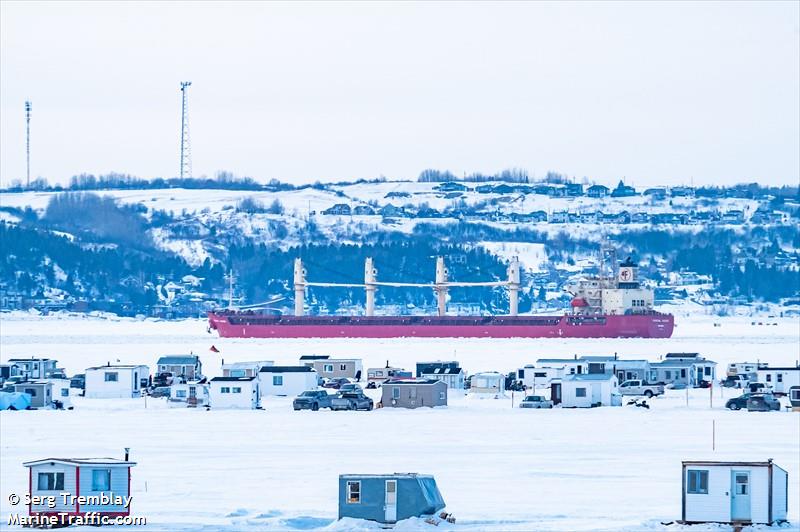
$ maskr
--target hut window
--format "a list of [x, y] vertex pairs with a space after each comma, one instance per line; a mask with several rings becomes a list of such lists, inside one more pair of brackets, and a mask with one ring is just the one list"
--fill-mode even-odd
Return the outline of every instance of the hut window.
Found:
[[576, 388], [575, 393], [577, 398], [578, 397], [586, 397], [586, 388]]
[[687, 494], [708, 494], [708, 470], [687, 470]]
[[61, 396], [64, 397], [68, 397], [69, 395], [69, 389], [65, 388], [61, 389]]
[[179, 398], [185, 398], [186, 396], [186, 391], [184, 390], [177, 390], [176, 393], [176, 397]]
[[392, 398], [395, 399], [399, 399], [400, 397], [400, 389], [397, 387], [393, 387], [392, 390]]
[[37, 395], [36, 390], [32, 388], [25, 388], [25, 392], [23, 392], [32, 396], [30, 397], [36, 397]]
[[118, 373], [116, 372], [106, 372], [104, 378], [105, 382], [117, 382], [118, 380]]
[[242, 390], [241, 387], [234, 387], [233, 386], [232, 393], [236, 393], [240, 394]]
[[230, 387], [221, 387], [220, 392], [220, 393], [225, 394], [231, 393], [230, 392]]
[[356, 504], [360, 503], [360, 481], [347, 481], [347, 504]]
[[340, 364], [340, 370], [342, 371], [346, 371], [347, 369], [347, 365], [345, 364]]
[[279, 375], [275, 375], [274, 377], [273, 375], [273, 385], [276, 386], [282, 386], [283, 384], [283, 376]]
[[92, 469], [92, 491], [106, 491], [110, 490], [110, 485], [111, 469]]
[[323, 367], [323, 371], [326, 372], [333, 372], [333, 365], [331, 364], [324, 364]]
[[783, 378], [783, 374], [779, 373], [778, 373], [776, 377], [778, 383], [782, 383], [783, 381], [782, 376]]
[[55, 473], [38, 473], [38, 491], [45, 491], [64, 490], [64, 473], [60, 472]]
[[771, 374], [767, 374], [766, 377], [766, 382], [771, 382], [772, 379], [770, 378], [772, 377]]
[[445, 399], [445, 392], [440, 392], [439, 396], [441, 401]]

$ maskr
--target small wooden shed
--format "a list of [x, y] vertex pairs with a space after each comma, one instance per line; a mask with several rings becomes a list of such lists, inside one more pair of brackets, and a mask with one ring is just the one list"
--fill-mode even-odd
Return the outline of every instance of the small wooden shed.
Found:
[[770, 460], [761, 462], [682, 461], [682, 521], [686, 523], [706, 523], [710, 522], [744, 524], [764, 524], [769, 525], [786, 521], [788, 510], [788, 473]]
[[[31, 498], [38, 497], [39, 504], [29, 504], [29, 515], [50, 516], [64, 514], [75, 516], [96, 512], [103, 516], [126, 516], [130, 514], [130, 469], [137, 463], [127, 460], [127, 449], [125, 460], [110, 458], [47, 458], [23, 463], [29, 470], [29, 493]], [[69, 497], [62, 497], [65, 492]]]
[[413, 473], [394, 473], [392, 474], [347, 474], [339, 476], [339, 519], [345, 517], [370, 520], [382, 523], [393, 523], [408, 518], [432, 515], [446, 506], [433, 476]]

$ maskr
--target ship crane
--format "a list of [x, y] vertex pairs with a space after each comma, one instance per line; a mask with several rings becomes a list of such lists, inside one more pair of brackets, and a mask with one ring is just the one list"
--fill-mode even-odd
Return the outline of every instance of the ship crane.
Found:
[[410, 283], [377, 281], [378, 270], [374, 267], [373, 259], [369, 256], [365, 261], [365, 280], [363, 284], [357, 283], [340, 283], [310, 282], [305, 279], [306, 271], [300, 258], [295, 258], [294, 267], [295, 317], [304, 315], [305, 293], [306, 286], [321, 287], [364, 288], [366, 293], [366, 316], [374, 316], [375, 304], [375, 293], [380, 286], [395, 287], [415, 287], [430, 288], [435, 291], [437, 298], [438, 316], [446, 316], [446, 296], [450, 287], [507, 287], [509, 291], [509, 314], [515, 317], [518, 313], [518, 302], [520, 286], [520, 277], [519, 262], [517, 257], [512, 258], [507, 269], [508, 280], [502, 281], [478, 282], [451, 282], [448, 278], [449, 271], [446, 267], [443, 257], [437, 257], [436, 264], [436, 275], [434, 283]]

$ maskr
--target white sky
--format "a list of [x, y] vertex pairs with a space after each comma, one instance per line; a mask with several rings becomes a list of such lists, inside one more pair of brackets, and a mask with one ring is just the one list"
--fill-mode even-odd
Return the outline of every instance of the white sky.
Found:
[[73, 174], [117, 171], [145, 177], [174, 177], [179, 171], [180, 80], [191, 80], [190, 107], [194, 175], [212, 175], [220, 168], [257, 178], [301, 182], [378, 177], [415, 179], [423, 168], [492, 172], [519, 166], [540, 177], [549, 169], [610, 183], [623, 176], [633, 185], [754, 182], [796, 185], [800, 179], [800, 2], [552, 3], [308, 3], [43, 3], [3, 1], [0, 5], [0, 176], [3, 185], [25, 175], [24, 100], [32, 99], [32, 175], [63, 183]]

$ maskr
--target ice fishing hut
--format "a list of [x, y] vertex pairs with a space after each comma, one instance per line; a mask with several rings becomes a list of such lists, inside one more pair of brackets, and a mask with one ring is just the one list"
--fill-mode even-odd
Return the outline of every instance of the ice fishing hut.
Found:
[[339, 476], [339, 519], [346, 517], [370, 520], [382, 523], [393, 523], [408, 518], [432, 515], [445, 507], [445, 503], [439, 491], [433, 476], [413, 473], [395, 473], [393, 474], [347, 474]]
[[769, 525], [786, 521], [788, 510], [788, 473], [770, 460], [763, 462], [686, 461], [682, 462], [683, 473], [682, 486], [682, 522], [687, 523], [731, 523], [764, 524]]
[[[128, 460], [128, 450], [126, 449], [124, 460], [109, 458], [48, 458], [22, 463], [29, 471], [29, 489], [31, 498], [39, 497], [40, 504], [29, 504], [29, 512], [31, 516], [39, 515], [57, 516], [63, 513], [75, 516], [97, 511], [101, 516], [126, 516], [130, 514], [130, 469], [137, 464]], [[61, 497], [61, 493], [72, 495], [74, 499]]]

